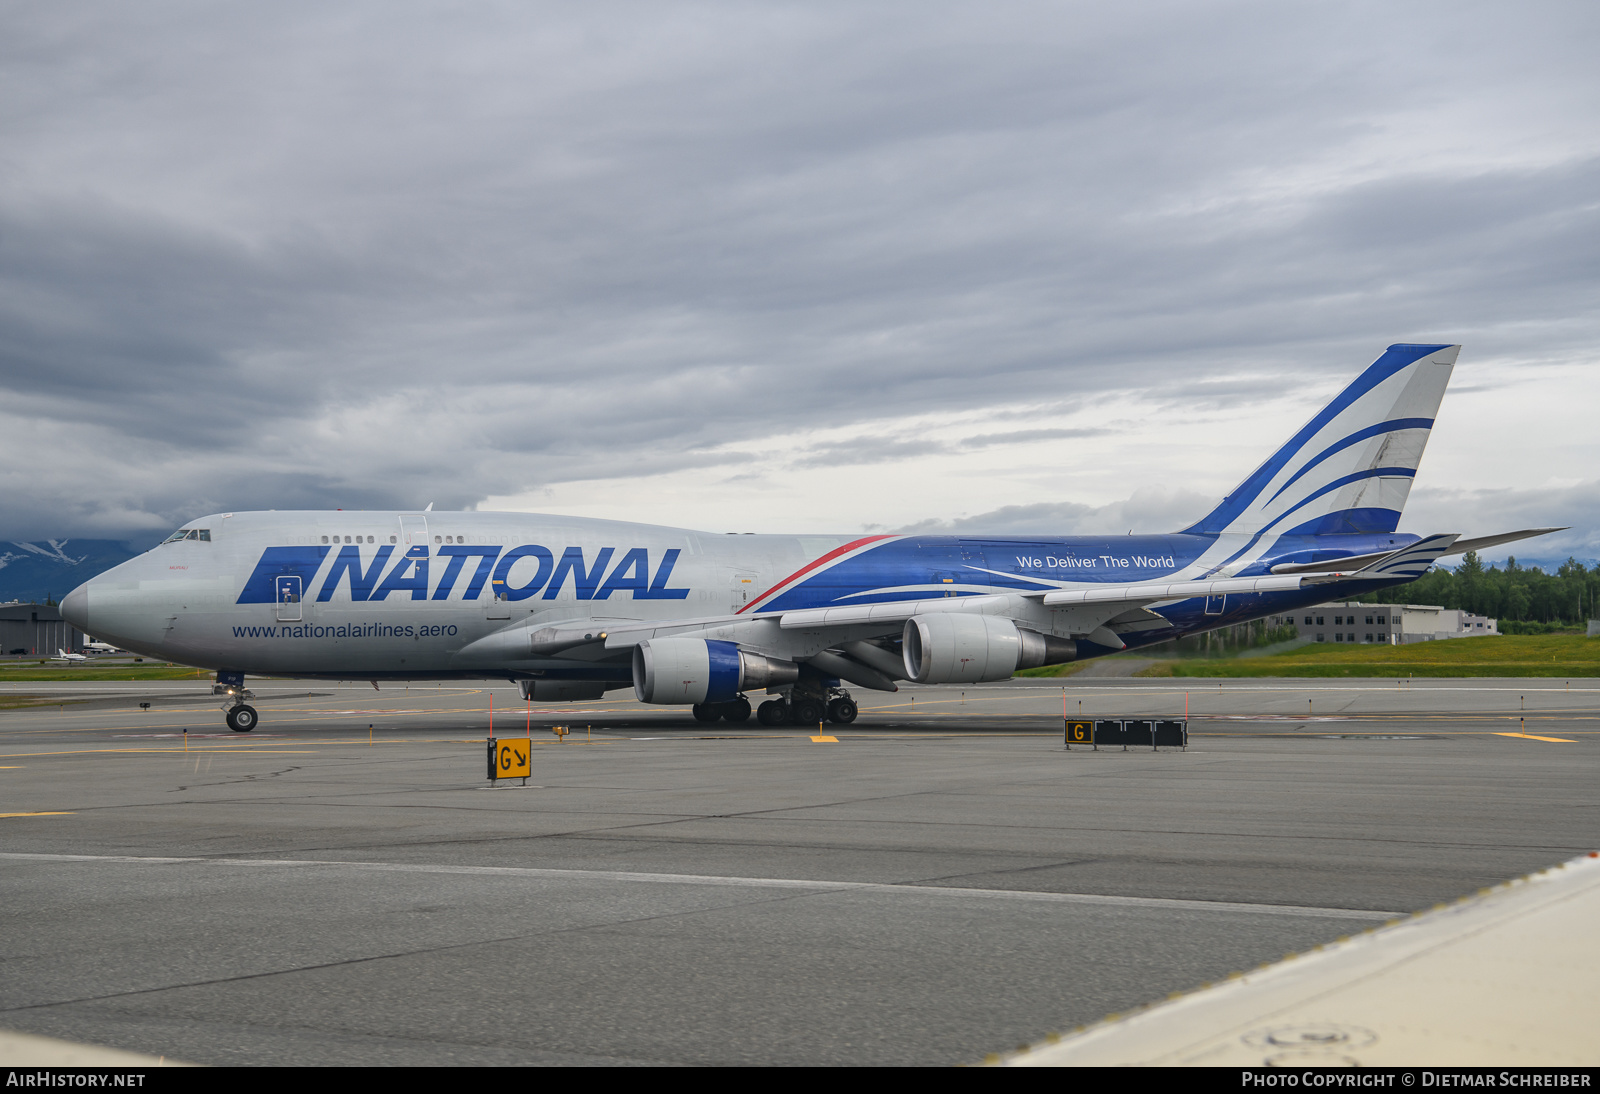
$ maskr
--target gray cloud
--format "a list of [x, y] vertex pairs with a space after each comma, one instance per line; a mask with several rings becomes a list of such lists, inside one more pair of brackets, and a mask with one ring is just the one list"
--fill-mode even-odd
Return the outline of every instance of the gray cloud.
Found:
[[1102, 428], [1044, 428], [967, 436], [958, 442], [962, 448], [984, 448], [1003, 445], [1030, 443], [1045, 440], [1076, 439], [1104, 435], [1112, 431]]
[[865, 437], [843, 441], [823, 443], [809, 447], [807, 454], [794, 461], [794, 466], [800, 469], [876, 463], [901, 460], [925, 455], [942, 454], [951, 450], [951, 445], [935, 440], [876, 438]]
[[916, 436], [904, 437], [867, 436], [818, 443], [807, 447], [792, 462], [791, 466], [803, 469], [891, 462], [931, 455], [941, 455], [1008, 445], [1050, 440], [1073, 439], [1104, 435], [1111, 430], [1099, 428], [1046, 428], [974, 435], [951, 441]]
[[[1189, 491], [1149, 489], [1136, 492], [1132, 497], [1099, 507], [1069, 502], [1051, 502], [1007, 506], [981, 514], [951, 518], [930, 518], [894, 531], [915, 534], [1073, 535], [1078, 534], [1122, 534], [1128, 532], [1176, 532], [1213, 509], [1217, 501]], [[868, 526], [865, 531], [884, 530], [878, 526]]]
[[1591, 361], [1600, 329], [1600, 151], [1592, 126], [1600, 85], [1587, 50], [1600, 16], [1583, 6], [1370, 5], [1328, 10], [1267, 4], [1159, 4], [1132, 11], [1027, 5], [586, 5], [581, 8], [285, 5], [267, 11], [159, 4], [13, 8], [0, 17], [0, 455], [0, 534], [14, 539], [142, 533], [214, 509], [457, 505], [568, 482], [740, 466], [745, 446], [804, 427], [869, 431], [865, 441], [798, 442], [790, 463], [818, 472], [933, 453], [1090, 435], [1086, 427], [975, 434], [949, 446], [908, 435], [898, 419], [950, 411], [1095, 408], [1132, 393], [1167, 408], [1232, 409], [1353, 374], [1392, 340], [1459, 339], [1480, 359]]

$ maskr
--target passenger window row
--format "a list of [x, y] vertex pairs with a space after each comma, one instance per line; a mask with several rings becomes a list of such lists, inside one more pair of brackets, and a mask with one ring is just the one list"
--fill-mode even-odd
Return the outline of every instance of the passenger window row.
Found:
[[[466, 536], [444, 535], [436, 535], [432, 538], [435, 544], [466, 544]], [[364, 537], [359, 535], [353, 536], [347, 535], [342, 538], [344, 544], [363, 543], [371, 544], [376, 542], [376, 538], [370, 534]], [[323, 535], [320, 540], [324, 544], [336, 544], [341, 542], [340, 537]], [[199, 538], [209, 540], [209, 531], [202, 530]], [[389, 543], [393, 544], [397, 543], [397, 536], [391, 534], [388, 538]], [[176, 534], [171, 538], [176, 539], [184, 538], [182, 534]], [[187, 538], [196, 538], [192, 534]]]

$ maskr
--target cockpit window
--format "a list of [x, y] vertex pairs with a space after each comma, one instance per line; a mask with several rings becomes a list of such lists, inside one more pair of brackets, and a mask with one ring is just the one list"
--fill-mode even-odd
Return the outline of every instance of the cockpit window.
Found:
[[211, 533], [209, 529], [180, 529], [172, 534], [165, 542], [173, 542], [185, 540], [195, 540], [207, 542], [211, 541]]

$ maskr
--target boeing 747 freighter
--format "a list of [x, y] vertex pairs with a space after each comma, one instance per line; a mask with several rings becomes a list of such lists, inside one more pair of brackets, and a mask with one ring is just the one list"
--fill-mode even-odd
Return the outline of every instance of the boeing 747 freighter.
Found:
[[1467, 540], [1452, 532], [1419, 537], [1396, 529], [1460, 346], [1401, 344], [1391, 347], [1211, 511], [1176, 533], [1119, 536], [723, 535], [604, 520], [492, 512], [244, 512], [215, 514], [190, 522], [152, 550], [77, 587], [60, 605], [71, 625], [131, 651], [215, 670], [231, 729], [248, 732], [258, 723], [244, 680], [251, 675], [373, 680], [509, 679], [539, 702], [588, 700], [630, 685], [641, 702], [688, 705], [701, 721], [745, 721], [752, 714], [751, 694], [771, 696], [755, 710], [762, 724], [851, 722], [857, 708], [844, 684], [893, 692], [900, 681], [934, 684], [1003, 680], [1020, 669], [1105, 655], [1411, 581], [1443, 557], [1556, 530], [1532, 529]]

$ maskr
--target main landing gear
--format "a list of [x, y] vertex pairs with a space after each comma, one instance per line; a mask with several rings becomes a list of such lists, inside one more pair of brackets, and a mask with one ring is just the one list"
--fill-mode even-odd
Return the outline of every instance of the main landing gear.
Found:
[[748, 721], [752, 711], [751, 705], [747, 698], [741, 695], [733, 700], [714, 704], [697, 704], [691, 709], [696, 720], [702, 723], [713, 723], [721, 719], [736, 724]]
[[803, 694], [797, 691], [792, 694], [791, 701], [776, 699], [762, 703], [757, 710], [757, 718], [762, 725], [775, 726], [790, 724], [799, 726], [816, 725], [824, 721], [845, 724], [853, 722], [857, 717], [858, 709], [848, 691], [842, 688], [831, 688], [821, 694]]
[[259, 719], [258, 712], [245, 701], [254, 698], [253, 693], [244, 687], [244, 674], [240, 672], [218, 671], [212, 694], [226, 696], [229, 701], [224, 706], [228, 728], [234, 732], [247, 733], [256, 728]]

